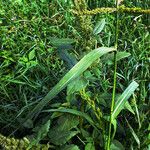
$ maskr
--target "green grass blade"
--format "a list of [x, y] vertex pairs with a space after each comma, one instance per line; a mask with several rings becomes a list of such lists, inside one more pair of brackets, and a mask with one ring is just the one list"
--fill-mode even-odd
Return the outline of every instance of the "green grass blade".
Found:
[[138, 83], [134, 81], [126, 88], [126, 89], [118, 99], [118, 101], [116, 102], [114, 110], [112, 114], [112, 119], [115, 119], [123, 108], [124, 108], [125, 103], [133, 93], [138, 86]]
[[31, 119], [40, 112], [47, 103], [51, 100], [62, 90], [68, 85], [68, 83], [81, 75], [94, 61], [103, 55], [109, 52], [115, 51], [115, 49], [113, 48], [101, 47], [92, 51], [83, 57], [69, 72], [54, 86], [49, 92], [35, 107], [27, 116], [25, 120], [26, 121], [27, 119]]
[[129, 128], [134, 138], [138, 145], [139, 150], [140, 148], [140, 141], [137, 135], [131, 126], [126, 118], [125, 118]]

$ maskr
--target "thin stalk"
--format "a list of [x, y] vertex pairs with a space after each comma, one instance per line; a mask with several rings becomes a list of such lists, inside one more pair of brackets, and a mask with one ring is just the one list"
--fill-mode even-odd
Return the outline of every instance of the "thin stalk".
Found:
[[[112, 120], [113, 122], [112, 118], [112, 114], [114, 109], [115, 101], [116, 87], [117, 71], [116, 73], [117, 69], [117, 62], [116, 57], [118, 46], [118, 25], [119, 27], [118, 18], [118, 10], [116, 13], [116, 21], [115, 36], [115, 45], [116, 51], [114, 53], [114, 70], [113, 85], [113, 90], [112, 97], [111, 106], [110, 117], [109, 128], [108, 137], [107, 144], [107, 148], [105, 149], [110, 150], [111, 138]], [[118, 0], [116, 0], [116, 9], [118, 9]]]

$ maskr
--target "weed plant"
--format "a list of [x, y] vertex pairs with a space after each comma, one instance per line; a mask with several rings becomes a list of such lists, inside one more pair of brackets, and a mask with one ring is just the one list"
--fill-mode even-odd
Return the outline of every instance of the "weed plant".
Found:
[[[148, 150], [150, 147], [150, 133], [149, 117], [150, 99], [150, 72], [149, 68], [150, 62], [150, 46], [149, 15], [137, 14], [117, 14], [117, 21], [118, 27], [116, 32], [116, 14], [98, 14], [90, 17], [84, 16], [77, 17], [72, 13], [71, 9], [76, 9], [75, 4], [76, 0], [72, 1], [54, 0], [36, 0], [28, 1], [22, 0], [6, 1], [0, 0], [0, 75], [0, 132], [4, 135], [19, 138], [27, 137], [31, 142], [29, 147], [42, 143], [48, 143], [54, 149], [86, 150], [109, 149], [114, 150], [135, 149]], [[87, 5], [83, 7], [90, 9], [98, 7], [115, 7], [115, 3], [111, 1], [93, 0], [83, 0]], [[128, 7], [139, 7], [147, 9], [150, 5], [148, 0], [143, 1], [137, 0], [133, 2], [127, 0], [122, 3]], [[110, 114], [112, 94], [113, 92], [114, 108]], [[114, 72], [114, 52], [117, 65], [116, 71]], [[118, 47], [113, 48], [116, 42]], [[114, 87], [113, 82], [117, 85]], [[114, 74], [116, 78], [114, 82]], [[110, 115], [112, 119], [110, 123]]]

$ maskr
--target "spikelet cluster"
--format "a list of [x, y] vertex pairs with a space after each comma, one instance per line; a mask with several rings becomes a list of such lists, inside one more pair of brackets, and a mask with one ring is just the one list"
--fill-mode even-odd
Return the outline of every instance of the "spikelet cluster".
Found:
[[123, 5], [121, 6], [119, 6], [117, 10], [117, 8], [113, 8], [107, 7], [105, 9], [105, 7], [93, 9], [94, 10], [89, 10], [85, 9], [82, 11], [73, 10], [72, 12], [77, 15], [95, 15], [101, 13], [112, 13], [117, 11], [121, 13], [135, 13], [146, 14], [150, 14], [150, 9], [144, 10], [146, 9], [136, 8], [137, 7], [133, 8], [126, 7]]
[[[0, 134], [0, 148], [6, 150], [28, 150], [28, 149], [30, 142], [27, 138], [20, 139], [10, 138], [4, 136]], [[49, 145], [47, 144], [48, 145], [43, 145], [39, 144], [35, 146], [30, 149], [31, 150], [36, 150], [34, 149], [39, 150], [47, 150], [49, 149]]]

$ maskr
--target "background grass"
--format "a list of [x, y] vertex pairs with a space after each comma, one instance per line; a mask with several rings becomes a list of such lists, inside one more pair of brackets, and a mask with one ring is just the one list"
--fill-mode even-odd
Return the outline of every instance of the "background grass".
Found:
[[[75, 40], [72, 53], [75, 55], [78, 60], [88, 51], [84, 50], [89, 47], [93, 49], [96, 46], [92, 43], [89, 44], [84, 41], [90, 41], [93, 35], [90, 33], [85, 35], [82, 27], [78, 23], [78, 19], [69, 11], [74, 7], [72, 1], [66, 1], [52, 0], [50, 3], [48, 0], [30, 1], [21, 0], [7, 1], [0, 0], [0, 55], [0, 123], [1, 133], [8, 135], [18, 127], [21, 120], [30, 110], [34, 106], [38, 103], [59, 80], [64, 76], [68, 69], [63, 61], [58, 54], [57, 48], [52, 45], [50, 41], [50, 37], [65, 38], [71, 38]], [[136, 150], [137, 145], [131, 132], [125, 119], [126, 118], [143, 144], [143, 150], [149, 141], [147, 140], [148, 136], [149, 119], [148, 118], [150, 103], [150, 99], [149, 95], [150, 89], [150, 72], [149, 68], [150, 62], [150, 36], [149, 15], [133, 14], [119, 14], [119, 31], [118, 50], [123, 51], [130, 52], [131, 56], [118, 62], [117, 77], [117, 93], [122, 93], [133, 79], [139, 83], [139, 87], [133, 98], [130, 99], [131, 104], [136, 113], [137, 114], [133, 115], [127, 111], [123, 111], [118, 119], [118, 121], [123, 129], [116, 134], [116, 138], [120, 140], [125, 147], [129, 144]], [[111, 62], [105, 56], [102, 60], [94, 64], [86, 73], [86, 80], [88, 80], [88, 86], [91, 97], [98, 98], [108, 97], [109, 93], [112, 91], [113, 67]], [[115, 14], [100, 14], [90, 18], [92, 29], [98, 21], [105, 18], [106, 24], [102, 32], [96, 37], [93, 38], [97, 40], [97, 46], [105, 46], [110, 47], [114, 45], [115, 37]], [[87, 0], [89, 9], [100, 7], [113, 7], [115, 3], [106, 1]], [[128, 0], [123, 3], [129, 7], [141, 7], [146, 9], [150, 7], [149, 1], [133, 1]], [[66, 102], [66, 89], [53, 100], [53, 104]], [[26, 129], [22, 129], [20, 135], [17, 132], [17, 136], [23, 136], [27, 134], [23, 132]], [[104, 109], [103, 112], [107, 114], [109, 111]], [[13, 121], [17, 116], [17, 120]], [[109, 105], [110, 102], [105, 102]], [[49, 105], [48, 108], [53, 106]]]

